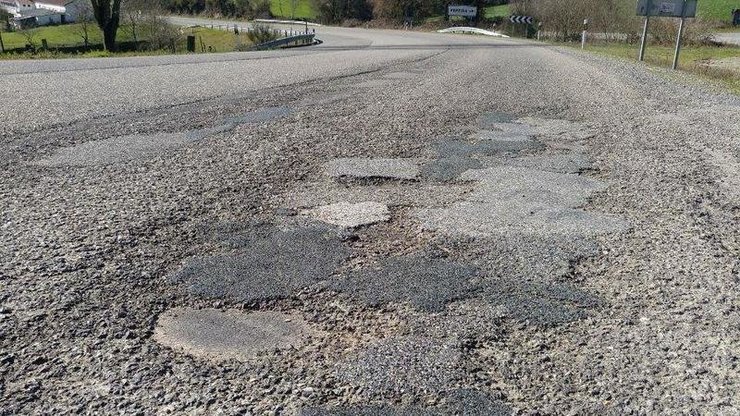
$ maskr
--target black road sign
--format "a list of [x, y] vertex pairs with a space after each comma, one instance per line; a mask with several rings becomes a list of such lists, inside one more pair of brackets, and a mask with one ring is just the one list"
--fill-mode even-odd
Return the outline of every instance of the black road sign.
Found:
[[527, 24], [532, 24], [534, 20], [534, 18], [530, 16], [525, 16], [511, 15], [509, 19], [512, 23]]

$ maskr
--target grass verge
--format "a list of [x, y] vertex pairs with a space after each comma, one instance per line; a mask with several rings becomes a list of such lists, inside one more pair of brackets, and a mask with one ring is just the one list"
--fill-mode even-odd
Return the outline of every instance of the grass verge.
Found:
[[[685, 71], [696, 74], [704, 78], [719, 82], [725, 86], [734, 93], [740, 95], [740, 47], [687, 46], [682, 49], [679, 59], [679, 69]], [[602, 55], [612, 56], [635, 61], [639, 51], [639, 45], [616, 44], [589, 45], [585, 50]], [[645, 62], [651, 65], [663, 67], [670, 67], [673, 61], [674, 47], [650, 45], [646, 48]], [[731, 66], [721, 66], [716, 63], [721, 60], [727, 62], [736, 62]]]

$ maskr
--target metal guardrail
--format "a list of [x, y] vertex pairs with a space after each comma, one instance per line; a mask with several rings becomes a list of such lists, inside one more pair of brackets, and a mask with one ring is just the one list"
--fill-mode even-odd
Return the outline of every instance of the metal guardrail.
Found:
[[252, 47], [251, 50], [261, 50], [292, 47], [307, 46], [314, 44], [315, 40], [315, 34], [304, 34], [293, 36], [291, 36], [263, 43]]
[[453, 27], [445, 29], [439, 30], [436, 32], [443, 33], [455, 33], [476, 34], [489, 36], [500, 37], [508, 38], [509, 36], [500, 33], [472, 27]]

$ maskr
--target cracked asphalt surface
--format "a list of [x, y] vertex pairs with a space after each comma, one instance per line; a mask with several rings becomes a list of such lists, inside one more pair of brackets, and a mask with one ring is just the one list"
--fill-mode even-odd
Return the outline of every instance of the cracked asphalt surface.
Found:
[[[319, 28], [322, 46], [300, 50], [205, 55], [2, 63], [0, 87], [5, 93], [0, 151], [0, 414], [124, 413], [129, 414], [737, 414], [740, 403], [740, 220], [740, 99], [692, 77], [565, 49], [508, 39], [380, 30]], [[346, 229], [316, 222], [301, 213], [328, 205], [378, 203], [389, 207], [387, 221]], [[330, 176], [326, 168], [353, 160], [351, 182]], [[371, 161], [402, 159], [405, 176], [396, 179], [398, 166]]]

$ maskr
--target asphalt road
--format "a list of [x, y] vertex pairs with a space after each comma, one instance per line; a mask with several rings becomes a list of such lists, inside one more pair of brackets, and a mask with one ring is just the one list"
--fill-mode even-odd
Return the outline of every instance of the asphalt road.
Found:
[[740, 406], [740, 248], [738, 212], [740, 201], [740, 99], [690, 76], [535, 43], [459, 35], [319, 27], [323, 46], [282, 51], [131, 58], [4, 62], [0, 68], [0, 88], [4, 95], [0, 152], [0, 414], [61, 413], [218, 414], [734, 414]]

